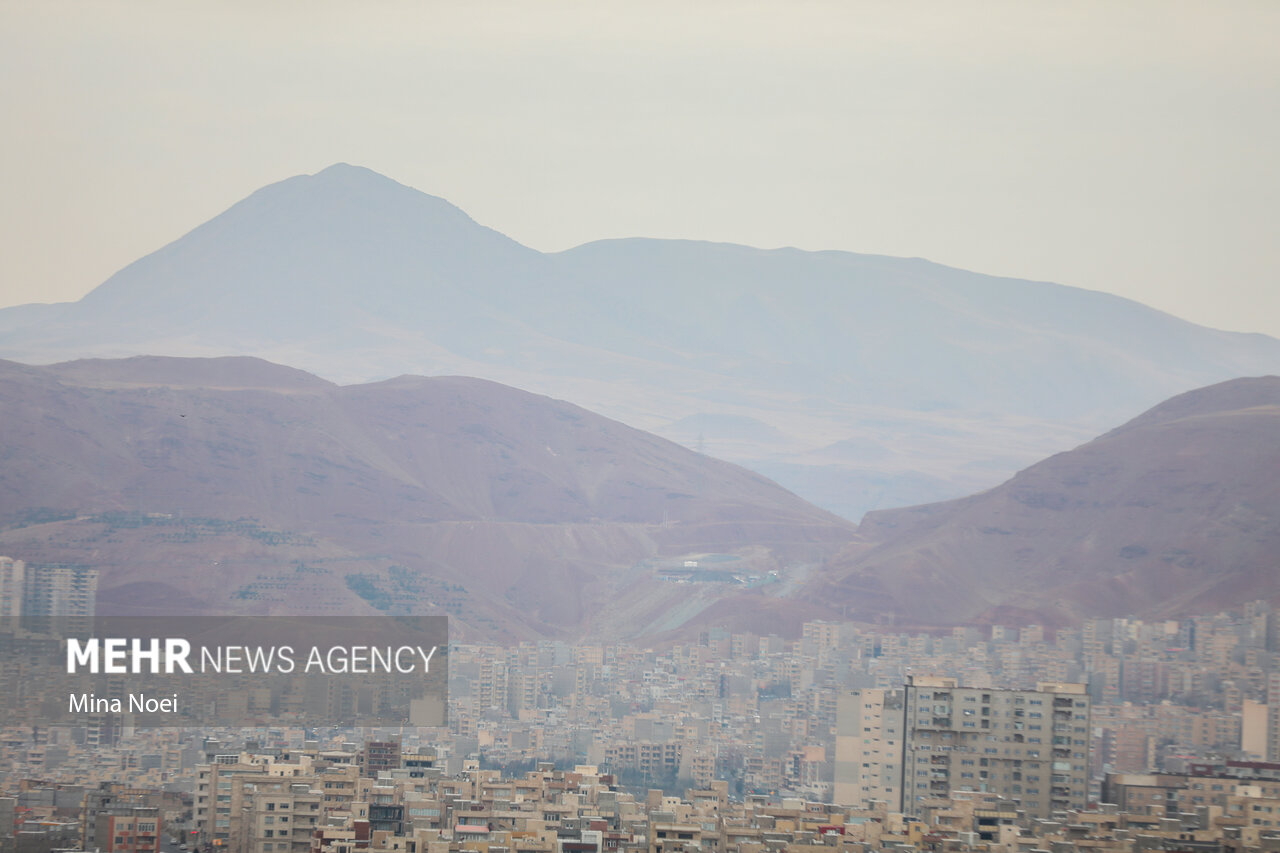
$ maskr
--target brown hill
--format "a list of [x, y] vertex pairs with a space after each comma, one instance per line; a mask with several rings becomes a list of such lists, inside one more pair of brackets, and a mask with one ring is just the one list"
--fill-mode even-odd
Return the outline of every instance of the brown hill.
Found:
[[[105, 605], [258, 610], [447, 609], [461, 634], [475, 636], [573, 636], [593, 631], [607, 615], [609, 629], [625, 634], [673, 628], [734, 594], [753, 577], [816, 561], [853, 537], [851, 524], [813, 507], [763, 477], [565, 403], [478, 379], [406, 377], [368, 385], [338, 386], [307, 374], [251, 358], [177, 359], [151, 357], [34, 367], [0, 361], [0, 408], [6, 413], [0, 443], [0, 552], [29, 560], [85, 563], [99, 567]], [[670, 568], [709, 554], [727, 570], [673, 579]], [[646, 607], [640, 619], [619, 602], [642, 596]]]
[[868, 514], [858, 531], [869, 545], [848, 551], [804, 591], [808, 599], [842, 607], [852, 619], [890, 611], [914, 623], [949, 624], [978, 621], [1064, 623], [1082, 616], [1136, 614], [1153, 617], [1206, 611], [1255, 599], [1280, 600], [1280, 376], [1233, 380], [1177, 396], [1094, 441], [1030, 467], [995, 489], [956, 501]]

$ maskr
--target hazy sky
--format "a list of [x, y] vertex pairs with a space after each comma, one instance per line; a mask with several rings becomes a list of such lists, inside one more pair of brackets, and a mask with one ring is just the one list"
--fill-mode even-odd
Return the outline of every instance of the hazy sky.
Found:
[[481, 2], [18, 2], [0, 2], [0, 176], [0, 304], [77, 299], [122, 266], [176, 238], [264, 184], [342, 161], [363, 165], [457, 204], [478, 220], [540, 250], [558, 250], [603, 237], [644, 235], [917, 256], [983, 272], [1049, 280], [1121, 294], [1206, 325], [1280, 335], [1280, 156], [1280, 3], [1070, 2]]

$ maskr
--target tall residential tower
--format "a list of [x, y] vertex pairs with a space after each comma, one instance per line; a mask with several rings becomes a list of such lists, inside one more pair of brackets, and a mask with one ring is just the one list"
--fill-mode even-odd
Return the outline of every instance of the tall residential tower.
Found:
[[846, 693], [838, 707], [834, 801], [844, 805], [862, 806], [872, 800], [888, 800], [890, 807], [914, 816], [925, 799], [948, 796], [952, 791], [990, 792], [1016, 802], [1031, 817], [1050, 817], [1054, 812], [1084, 808], [1087, 802], [1090, 701], [1085, 685], [1072, 683], [1040, 683], [1035, 690], [1004, 690], [960, 687], [954, 678], [910, 677], [902, 691], [863, 690]]

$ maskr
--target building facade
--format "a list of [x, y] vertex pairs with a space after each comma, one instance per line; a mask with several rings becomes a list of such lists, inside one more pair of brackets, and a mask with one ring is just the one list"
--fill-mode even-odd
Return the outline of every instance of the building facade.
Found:
[[837, 699], [833, 800], [837, 804], [865, 808], [872, 802], [883, 802], [895, 810], [900, 808], [902, 793], [902, 766], [904, 707], [904, 690], [864, 689], [844, 693]]
[[1036, 690], [1002, 690], [960, 687], [955, 678], [909, 677], [905, 690], [903, 755], [902, 812], [915, 815], [924, 800], [958, 791], [990, 792], [1014, 801], [1030, 816], [1049, 817], [1055, 812], [1085, 808], [1089, 778], [1090, 698], [1083, 683], [1039, 683]]

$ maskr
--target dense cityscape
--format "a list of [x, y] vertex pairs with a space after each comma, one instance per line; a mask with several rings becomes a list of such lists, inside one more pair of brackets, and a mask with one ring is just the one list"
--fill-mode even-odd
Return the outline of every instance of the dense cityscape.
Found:
[[101, 715], [78, 727], [11, 727], [2, 733], [0, 819], [7, 849], [28, 853], [68, 849], [137, 853], [186, 847], [200, 850], [448, 853], [452, 851], [796, 850], [813, 848], [1002, 850], [1280, 850], [1280, 762], [1280, 669], [1274, 665], [1280, 616], [1262, 601], [1238, 610], [1158, 622], [1124, 618], [1088, 620], [1078, 627], [959, 627], [936, 633], [904, 633], [890, 626], [808, 622], [799, 639], [709, 629], [687, 642], [650, 647], [619, 643], [526, 642], [511, 646], [454, 643], [449, 650], [450, 686], [448, 728], [348, 729], [133, 729], [120, 717]]

